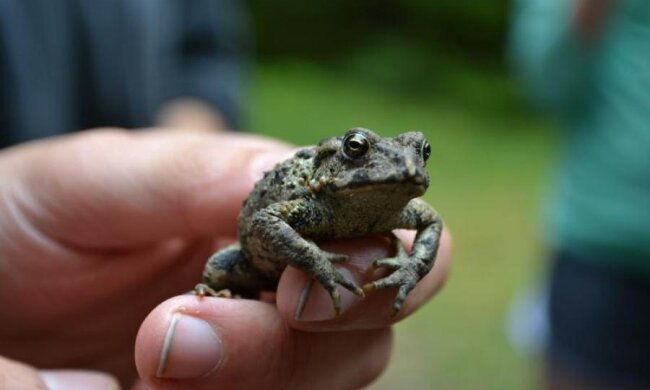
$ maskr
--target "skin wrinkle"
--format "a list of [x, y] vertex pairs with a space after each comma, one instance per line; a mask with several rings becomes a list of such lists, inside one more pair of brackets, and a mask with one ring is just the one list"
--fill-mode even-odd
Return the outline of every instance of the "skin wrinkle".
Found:
[[[18, 229], [1, 229], [4, 231], [14, 231], [23, 233], [25, 237], [16, 237], [12, 238], [5, 244], [7, 248], [11, 248], [15, 242], [23, 242], [23, 241], [35, 243], [41, 254], [51, 256], [62, 256], [68, 253], [66, 247], [59, 242], [53, 239], [37, 226], [31, 222], [30, 215], [37, 213], [36, 208], [36, 204], [23, 183], [14, 181], [13, 185], [1, 192], [3, 209], [5, 209], [11, 222], [20, 228]], [[23, 262], [26, 266], [30, 262]], [[22, 262], [13, 262], [20, 265]], [[20, 252], [15, 254], [21, 256]], [[6, 219], [2, 219], [4, 224]]]
[[[10, 216], [16, 225], [20, 227], [19, 231], [26, 232], [26, 236], [22, 238], [11, 239], [4, 248], [11, 248], [13, 242], [34, 242], [35, 253], [30, 253], [29, 256], [42, 256], [46, 258], [52, 257], [55, 259], [64, 257], [68, 252], [61, 244], [50, 238], [32, 224], [17, 199], [26, 199], [19, 196], [14, 196], [15, 201], [8, 196], [11, 192], [3, 192], [3, 203], [8, 211]], [[37, 263], [29, 261], [11, 261], [13, 271], [3, 272], [2, 277], [5, 287], [19, 286], [27, 284], [24, 280], [29, 278], [34, 272], [43, 273], [60, 272], [66, 268], [65, 264], [58, 261], [52, 261]], [[29, 307], [38, 307], [40, 301], [42, 306], [52, 302], [52, 296], [46, 290], [30, 288], [29, 296], [23, 296], [29, 299]], [[24, 258], [25, 254], [17, 252], [14, 258]], [[33, 316], [38, 316], [37, 309]], [[12, 251], [5, 249], [10, 255]], [[67, 268], [72, 269], [71, 263]], [[18, 183], [15, 188], [21, 187]], [[23, 194], [27, 191], [18, 191]]]
[[295, 369], [297, 368], [302, 360], [299, 362], [298, 344], [295, 339], [296, 331], [290, 328], [286, 322], [282, 322], [280, 325], [282, 335], [281, 338], [284, 341], [280, 343], [282, 347], [278, 351], [278, 358], [274, 360], [282, 367], [287, 367], [280, 370], [283, 374], [278, 382], [278, 388], [282, 390], [287, 390], [291, 389], [291, 384], [295, 379], [297, 374]]
[[[145, 252], [140, 255], [131, 257], [144, 257], [145, 259], [137, 274], [130, 274], [128, 283], [123, 284], [118, 295], [113, 295], [112, 299], [117, 300], [126, 299], [135, 294], [140, 290], [142, 286], [152, 285], [156, 280], [164, 280], [164, 276], [172, 272], [177, 272], [186, 267], [185, 263], [195, 263], [199, 264], [199, 259], [203, 259], [210, 252], [212, 245], [208, 240], [201, 240], [189, 241], [177, 239], [157, 245], [149, 254]], [[118, 260], [125, 265], [131, 268], [128, 263], [132, 260], [127, 258]], [[105, 268], [114, 268], [115, 264], [105, 264]], [[153, 261], [146, 259], [148, 257], [157, 261]], [[197, 273], [201, 269], [197, 267]], [[116, 274], [116, 277], [124, 278]], [[190, 286], [188, 283], [188, 290]]]
[[[66, 249], [78, 249], [76, 245], [59, 237], [60, 224], [47, 227], [46, 220], [58, 220], [57, 214], [65, 215], [67, 211], [60, 212], [62, 204], [75, 203], [74, 198], [54, 201], [50, 193], [66, 193], [65, 183], [66, 177], [61, 180], [56, 180], [60, 175], [41, 169], [42, 161], [50, 161], [49, 166], [60, 166], [60, 155], [51, 151], [61, 149], [60, 141], [50, 141], [43, 144], [48, 144], [49, 148], [43, 147], [45, 145], [35, 143], [24, 147], [33, 155], [21, 160], [18, 166], [23, 168], [23, 174], [15, 175], [21, 182], [22, 186], [42, 189], [37, 192], [23, 191], [31, 195], [21, 197], [25, 205], [24, 210], [28, 219], [36, 223], [45, 236], [56, 242]], [[78, 148], [74, 143], [78, 144], [78, 136], [70, 136], [73, 145], [69, 145], [69, 152], [64, 154], [66, 158], [73, 158], [79, 154], [74, 152]], [[67, 162], [79, 169], [84, 169], [85, 165], [83, 161]], [[83, 204], [78, 204], [76, 212], [81, 212], [87, 209]], [[92, 140], [98, 136], [94, 135], [88, 138]]]
[[[151, 304], [144, 312], [150, 310], [160, 299], [172, 296], [183, 292], [190, 288], [196, 275], [200, 273], [204, 259], [212, 251], [212, 241], [201, 241], [187, 242], [183, 241], [182, 248], [168, 255], [170, 259], [152, 272], [144, 272], [144, 279], [139, 279], [137, 283], [132, 283], [132, 292], [126, 291], [123, 294], [125, 298], [136, 294], [141, 296], [145, 294], [149, 294], [155, 297], [148, 300]], [[186, 283], [182, 288], [165, 283], [165, 278], [173, 274], [178, 275], [187, 274], [183, 278]], [[158, 294], [150, 288], [146, 288], [142, 292], [143, 286], [149, 286], [157, 284], [156, 281], [163, 285], [158, 288]], [[187, 266], [189, 264], [196, 264], [195, 268], [191, 268]]]
[[[107, 301], [115, 301], [115, 288], [110, 286], [120, 285], [119, 294], [128, 296], [128, 291], [143, 282], [163, 273], [175, 259], [172, 253], [165, 256], [160, 256], [161, 252], [166, 252], [165, 248], [157, 247], [140, 253], [136, 252], [126, 257], [116, 258], [112, 261], [103, 256], [94, 255], [94, 259], [86, 257], [85, 261], [78, 261], [76, 266], [67, 273], [62, 274], [51, 281], [52, 289], [59, 292], [48, 297], [49, 305], [53, 307], [69, 307], [66, 311], [59, 309], [51, 315], [57, 318], [65, 317], [67, 312], [93, 311], [97, 305], [101, 305]], [[132, 267], [132, 261], [143, 257], [148, 254], [157, 262], [147, 261], [147, 266]], [[84, 298], [84, 292], [90, 286], [93, 290], [93, 298]], [[70, 300], [76, 300], [76, 305], [69, 305]], [[120, 279], [118, 283], [111, 282], [116, 279]], [[59, 283], [60, 287], [54, 287]]]

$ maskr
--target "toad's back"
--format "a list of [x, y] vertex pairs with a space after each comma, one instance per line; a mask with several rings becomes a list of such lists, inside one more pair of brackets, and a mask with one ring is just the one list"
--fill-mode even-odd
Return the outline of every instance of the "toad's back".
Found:
[[239, 217], [239, 233], [241, 238], [245, 238], [248, 233], [248, 228], [251, 222], [252, 217], [256, 211], [263, 209], [272, 204], [283, 201], [296, 199], [310, 195], [307, 184], [311, 178], [313, 171], [313, 158], [315, 154], [314, 148], [306, 148], [300, 150], [291, 158], [282, 162], [277, 164], [272, 170], [265, 173], [263, 178], [256, 183], [254, 188], [249, 196], [244, 202]]

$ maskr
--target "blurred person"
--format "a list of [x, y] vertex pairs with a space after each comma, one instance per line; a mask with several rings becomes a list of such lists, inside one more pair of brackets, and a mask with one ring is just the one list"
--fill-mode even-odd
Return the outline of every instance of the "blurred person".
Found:
[[549, 338], [547, 344], [546, 387], [556, 389], [633, 389], [650, 387], [650, 286], [650, 2], [643, 0], [517, 0], [512, 33], [512, 60], [524, 86], [537, 105], [552, 112], [562, 126], [564, 141], [554, 189], [548, 210], [548, 240], [552, 255], [548, 291]]
[[[214, 299], [181, 294], [198, 282], [207, 258], [223, 243], [234, 240], [237, 230], [236, 218], [242, 202], [263, 172], [292, 153], [287, 144], [257, 136], [223, 132], [169, 131], [123, 131], [156, 124], [177, 128], [216, 130], [241, 127], [241, 92], [245, 62], [241, 49], [243, 29], [237, 1], [22, 1], [0, 0], [0, 124], [0, 304], [4, 309], [0, 323], [0, 389], [115, 389], [121, 386], [145, 389], [272, 388], [360, 388], [375, 379], [387, 365], [392, 343], [391, 325], [415, 311], [443, 285], [450, 262], [450, 236], [444, 232], [435, 269], [415, 287], [397, 318], [388, 317], [395, 292], [381, 290], [332, 319], [330, 297], [315, 291], [308, 303], [324, 321], [296, 321], [293, 315], [307, 276], [292, 268], [285, 269], [276, 296], [277, 308], [266, 301]], [[351, 262], [344, 267], [360, 284], [373, 278], [372, 260], [389, 255], [388, 243], [377, 237], [346, 242], [323, 244], [325, 249], [350, 254]], [[163, 359], [163, 344], [171, 343], [171, 353]], [[165, 337], [170, 329], [176, 329], [172, 340]], [[63, 134], [89, 128], [79, 134]]]
[[16, 143], [79, 130], [107, 126], [138, 128], [159, 124], [167, 126], [212, 129], [241, 128], [244, 84], [245, 80], [247, 35], [243, 12], [239, 2], [232, 0], [197, 0], [190, 2], [176, 0], [163, 2], [118, 0], [99, 1], [87, 0], [32, 1], [2, 0], [0, 4], [0, 106], [0, 148]]

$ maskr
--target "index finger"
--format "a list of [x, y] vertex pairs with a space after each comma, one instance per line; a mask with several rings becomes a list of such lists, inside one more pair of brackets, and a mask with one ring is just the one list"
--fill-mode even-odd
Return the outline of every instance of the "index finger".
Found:
[[78, 134], [30, 143], [9, 150], [1, 156], [0, 177], [7, 183], [14, 201], [30, 223], [48, 236], [84, 249], [122, 248], [146, 245], [176, 236], [210, 236], [233, 235], [236, 231], [236, 219], [241, 203], [265, 168], [286, 156], [291, 149], [285, 144], [258, 136], [228, 133], [214, 134], [171, 131], [129, 133], [117, 130], [94, 130]]
[[[391, 316], [392, 306], [396, 293], [395, 289], [376, 290], [361, 300], [345, 289], [338, 287], [342, 300], [343, 313], [339, 316], [335, 316], [330, 297], [318, 283], [314, 284], [300, 320], [294, 317], [299, 299], [310, 279], [306, 274], [292, 267], [287, 267], [280, 280], [277, 292], [277, 306], [282, 316], [293, 328], [308, 331], [329, 331], [375, 329], [390, 325], [406, 317], [423, 305], [442, 288], [447, 278], [452, 258], [452, 242], [450, 232], [445, 228], [442, 233], [440, 245], [434, 267], [416, 286], [408, 296], [403, 308], [395, 317]], [[330, 252], [347, 254], [350, 258], [349, 262], [339, 266], [340, 271], [359, 285], [375, 280], [380, 276], [371, 264], [376, 260], [393, 255], [388, 241], [380, 236], [342, 241], [321, 243], [321, 247]], [[414, 238], [414, 232], [399, 232], [399, 237], [409, 248]]]

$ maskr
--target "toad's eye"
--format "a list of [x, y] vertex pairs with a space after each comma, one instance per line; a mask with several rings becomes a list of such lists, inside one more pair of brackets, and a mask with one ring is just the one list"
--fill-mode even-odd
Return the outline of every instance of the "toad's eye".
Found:
[[420, 152], [423, 159], [426, 162], [430, 156], [431, 152], [431, 148], [429, 142], [425, 140], [422, 144]]
[[343, 150], [345, 154], [349, 157], [354, 158], [358, 158], [366, 154], [369, 149], [370, 144], [369, 141], [364, 134], [360, 133], [352, 133], [345, 138], [343, 142]]

